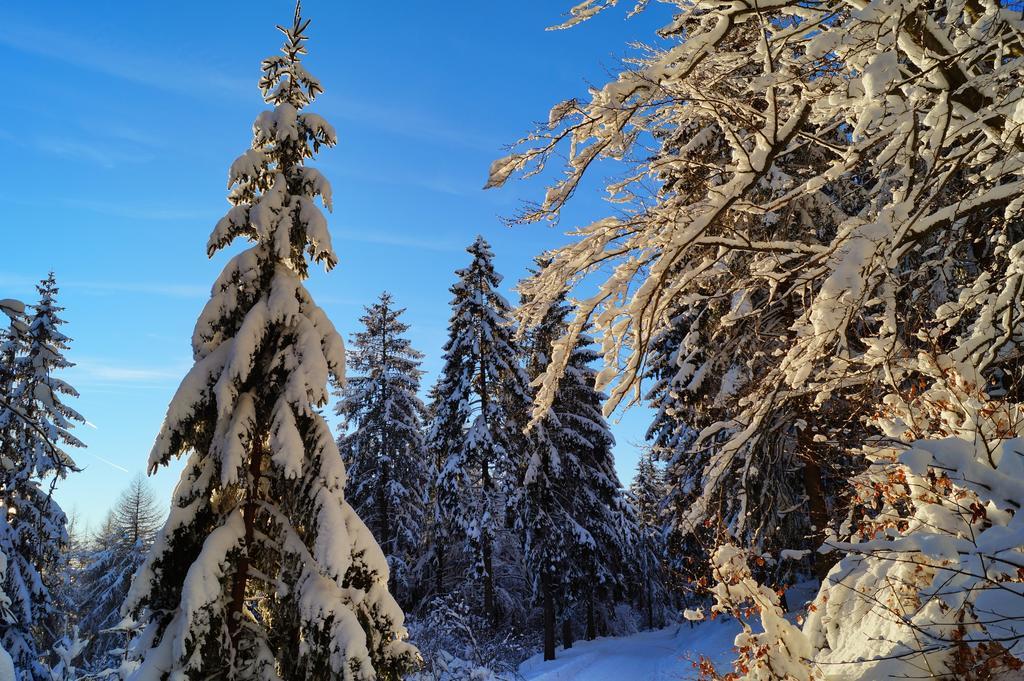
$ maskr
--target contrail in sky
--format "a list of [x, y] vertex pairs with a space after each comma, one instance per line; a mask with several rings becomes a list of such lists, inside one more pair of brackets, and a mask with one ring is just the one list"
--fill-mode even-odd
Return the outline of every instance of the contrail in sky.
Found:
[[87, 449], [86, 452], [95, 458], [104, 463], [114, 468], [127, 474], [131, 474], [131, 471], [97, 454], [90, 452]]

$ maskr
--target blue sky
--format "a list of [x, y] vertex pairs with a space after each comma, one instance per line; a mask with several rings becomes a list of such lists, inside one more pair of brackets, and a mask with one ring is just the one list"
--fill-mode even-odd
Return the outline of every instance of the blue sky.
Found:
[[[4, 256], [0, 264], [0, 297], [33, 298], [33, 283], [52, 269], [57, 273], [76, 367], [65, 377], [83, 393], [75, 405], [94, 425], [78, 433], [90, 446], [75, 457], [85, 470], [63, 483], [58, 493], [63, 506], [95, 525], [134, 473], [142, 471], [168, 402], [191, 362], [191, 328], [228, 254], [208, 260], [203, 252], [209, 231], [227, 207], [225, 186], [228, 164], [248, 146], [252, 121], [264, 107], [256, 87], [260, 61], [281, 45], [274, 25], [290, 19], [289, 2], [78, 3], [70, 2], [7, 3], [0, 10], [0, 49], [5, 65], [5, 96], [0, 103], [0, 142], [6, 161], [0, 168]], [[624, 11], [612, 11], [570, 31], [546, 31], [571, 4], [537, 0], [517, 2], [364, 3], [306, 0], [305, 13], [312, 21], [307, 65], [327, 89], [313, 109], [337, 126], [340, 142], [316, 162], [334, 187], [335, 209], [329, 220], [341, 263], [331, 274], [313, 276], [309, 288], [347, 340], [363, 307], [386, 288], [406, 308], [414, 345], [426, 354], [427, 386], [440, 368], [453, 271], [469, 262], [464, 249], [478, 232], [491, 241], [508, 294], [538, 251], [565, 242], [564, 230], [610, 212], [595, 183], [580, 190], [559, 226], [504, 227], [499, 218], [513, 215], [523, 201], [542, 197], [543, 178], [482, 191], [489, 163], [561, 99], [585, 95], [587, 84], [604, 82], [631, 40], [650, 36], [661, 15], [626, 19]], [[634, 408], [614, 426], [620, 475], [629, 479], [650, 413]], [[162, 503], [167, 501], [181, 468], [175, 464], [152, 479]]]

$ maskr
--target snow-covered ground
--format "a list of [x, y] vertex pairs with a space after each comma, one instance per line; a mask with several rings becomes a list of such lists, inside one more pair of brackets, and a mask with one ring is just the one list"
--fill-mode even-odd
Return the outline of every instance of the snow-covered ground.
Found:
[[740, 626], [733, 620], [717, 620], [695, 624], [692, 628], [689, 624], [675, 625], [661, 630], [642, 632], [628, 637], [608, 638], [578, 642], [569, 650], [557, 649], [557, 660], [545, 662], [540, 654], [530, 658], [519, 667], [519, 674], [527, 681], [679, 681], [696, 678], [697, 673], [692, 664], [702, 656], [710, 658], [720, 670], [731, 671], [730, 663], [734, 656], [732, 646]]

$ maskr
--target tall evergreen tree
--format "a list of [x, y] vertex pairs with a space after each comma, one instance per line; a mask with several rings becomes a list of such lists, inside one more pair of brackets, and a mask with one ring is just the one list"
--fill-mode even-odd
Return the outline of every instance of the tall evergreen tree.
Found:
[[[16, 672], [12, 658], [5, 648], [6, 644], [0, 642], [0, 680], [7, 681], [14, 681], [16, 678]], [[0, 587], [0, 621], [9, 623], [12, 619], [12, 614], [10, 610], [11, 600], [4, 591], [4, 587]], [[6, 580], [8, 562], [5, 554], [0, 550], [0, 584], [6, 585], [7, 579]]]
[[67, 516], [66, 529], [67, 541], [63, 548], [59, 562], [56, 568], [63, 576], [59, 583], [57, 591], [57, 601], [69, 607], [71, 611], [65, 626], [65, 634], [70, 634], [77, 625], [81, 615], [76, 604], [80, 602], [74, 581], [85, 563], [85, 558], [90, 546], [89, 530], [83, 526], [80, 517], [76, 511], [72, 510]]
[[357, 375], [348, 377], [337, 411], [344, 419], [339, 444], [348, 472], [347, 499], [374, 535], [387, 557], [396, 594], [408, 597], [414, 563], [423, 541], [425, 502], [431, 469], [423, 443], [423, 418], [426, 409], [417, 394], [420, 386], [422, 356], [404, 335], [410, 327], [399, 319], [405, 310], [396, 307], [390, 294], [384, 292], [377, 303], [368, 307], [360, 320], [366, 327], [354, 335], [348, 355], [349, 369]]
[[65, 515], [52, 496], [56, 483], [77, 467], [64, 448], [85, 446], [70, 432], [75, 423], [85, 420], [63, 400], [77, 396], [75, 389], [54, 374], [73, 365], [63, 356], [71, 341], [58, 328], [65, 323], [59, 316], [62, 309], [56, 302], [58, 290], [53, 272], [36, 287], [40, 297], [30, 316], [13, 315], [0, 356], [4, 369], [0, 370], [0, 399], [4, 406], [0, 411], [0, 504], [6, 513], [0, 528], [0, 549], [8, 559], [4, 590], [11, 601], [9, 618], [0, 622], [0, 640], [13, 659], [19, 680], [36, 681], [51, 678], [46, 663], [56, 641], [63, 635], [69, 604], [58, 602], [66, 575], [61, 565], [64, 548], [68, 540]]
[[671, 496], [667, 503], [671, 511], [688, 504], [699, 490], [700, 475], [704, 461], [689, 450], [697, 434], [687, 422], [688, 402], [692, 394], [688, 388], [704, 380], [702, 375], [694, 379], [690, 367], [699, 361], [700, 345], [695, 342], [696, 334], [690, 335], [691, 326], [683, 314], [672, 319], [671, 325], [656, 336], [650, 347], [646, 377], [651, 383], [645, 398], [654, 412], [654, 416], [646, 434], [654, 458], [665, 462], [671, 482], [666, 490]]
[[[710, 420], [695, 413], [700, 402], [695, 395], [704, 384], [716, 384], [715, 378], [705, 375], [708, 369], [696, 373], [694, 369], [705, 361], [705, 349], [690, 315], [681, 312], [672, 318], [668, 326], [656, 335], [650, 345], [646, 378], [651, 382], [645, 398], [655, 414], [646, 433], [652, 459], [664, 462], [664, 469], [658, 472], [664, 477], [664, 497], [660, 499], [667, 586], [675, 594], [692, 591], [697, 583], [705, 583], [710, 579], [709, 562], [719, 528], [710, 523], [696, 523], [688, 516], [691, 509], [705, 491], [702, 484], [702, 475], [710, 454], [709, 448], [693, 448], [698, 433], [691, 425]], [[721, 510], [736, 500], [722, 498], [735, 490], [730, 483], [709, 490], [720, 497], [713, 507]], [[726, 418], [719, 404], [711, 418]], [[755, 506], [755, 513], [774, 506], [769, 504]], [[647, 515], [644, 523], [654, 522], [654, 516]], [[647, 467], [637, 472], [648, 473]]]
[[54, 274], [50, 273], [37, 287], [39, 301], [33, 308], [26, 337], [27, 345], [24, 357], [20, 360], [21, 390], [15, 396], [32, 426], [21, 428], [22, 439], [19, 445], [24, 463], [23, 474], [43, 478], [56, 474], [60, 479], [75, 469], [74, 462], [63, 447], [84, 447], [83, 443], [70, 432], [75, 423], [85, 423], [84, 418], [64, 402], [66, 397], [77, 398], [78, 392], [54, 373], [75, 366], [64, 357], [71, 340], [58, 329], [66, 322], [58, 316], [65, 309], [57, 304], [56, 298], [59, 291]]
[[611, 602], [625, 594], [626, 576], [631, 570], [633, 556], [629, 549], [635, 543], [637, 530], [615, 469], [613, 450], [615, 442], [601, 408], [605, 396], [595, 388], [597, 372], [591, 366], [599, 357], [586, 333], [579, 334], [571, 348], [556, 342], [565, 334], [571, 307], [559, 299], [551, 306], [531, 335], [532, 355], [529, 365], [531, 378], [541, 379], [555, 355], [567, 354], [565, 372], [555, 392], [549, 409], [537, 423], [541, 435], [549, 439], [557, 456], [557, 464], [549, 467], [558, 479], [546, 482], [560, 498], [559, 505], [568, 514], [569, 524], [560, 530], [552, 545], [561, 546], [564, 556], [561, 580], [565, 583], [564, 602], [566, 606], [580, 602], [584, 610], [586, 639], [591, 640], [598, 635], [598, 605]]
[[666, 553], [663, 514], [663, 505], [667, 490], [664, 473], [659, 467], [655, 453], [650, 448], [641, 454], [634, 477], [629, 488], [629, 496], [638, 530], [637, 542], [634, 548], [635, 560], [635, 573], [631, 575], [638, 589], [648, 628], [653, 629], [662, 617], [669, 597], [665, 590], [664, 567]]
[[[590, 365], [596, 358], [588, 337], [582, 334], [569, 352], [567, 370], [550, 405], [529, 431], [535, 439], [533, 455], [526, 466], [513, 506], [524, 535], [526, 555], [542, 605], [546, 659], [553, 659], [555, 632], [554, 612], [556, 600], [562, 608], [563, 644], [572, 646], [572, 612], [576, 603], [584, 606], [587, 639], [596, 637], [596, 602], [624, 594], [632, 554], [628, 550], [636, 535], [635, 524], [620, 489], [612, 454], [614, 439], [600, 409], [604, 396], [594, 388], [596, 374]], [[564, 353], [566, 348], [555, 343], [565, 332], [570, 306], [560, 299], [551, 305], [539, 324], [524, 333], [528, 350], [527, 373], [534, 380], [543, 376], [555, 353]], [[546, 261], [538, 259], [542, 270]]]
[[[21, 423], [24, 416], [18, 410], [18, 406], [15, 402], [15, 393], [16, 381], [19, 376], [18, 358], [24, 351], [28, 326], [24, 303], [11, 299], [2, 299], [0, 303], [0, 310], [7, 316], [7, 325], [0, 333], [0, 443], [4, 448], [5, 455], [13, 453], [15, 445], [15, 427]], [[13, 469], [16, 461], [8, 455], [10, 462], [3, 467]]]
[[556, 606], [565, 603], [574, 562], [574, 550], [580, 542], [590, 541], [579, 529], [571, 515], [565, 482], [563, 475], [566, 471], [562, 457], [547, 434], [547, 427], [557, 425], [552, 418], [549, 423], [538, 424], [531, 435], [533, 441], [532, 454], [522, 478], [522, 487], [514, 492], [517, 524], [523, 535], [524, 558], [532, 579], [532, 591], [539, 598], [542, 609], [543, 654], [545, 660], [555, 660], [556, 622]]
[[328, 379], [342, 380], [344, 365], [343, 341], [303, 285], [311, 261], [330, 269], [337, 263], [324, 216], [314, 202], [318, 196], [329, 210], [331, 190], [323, 175], [304, 164], [323, 146], [335, 145], [335, 130], [320, 116], [302, 111], [323, 89], [302, 65], [307, 25], [297, 5], [293, 24], [284, 28], [283, 55], [264, 59], [260, 88], [271, 109], [256, 117], [252, 147], [233, 163], [229, 172], [231, 210], [216, 224], [207, 247], [211, 256], [240, 237], [251, 245], [228, 261], [196, 326], [192, 341], [195, 363], [175, 395], [150, 456], [150, 472], [187, 452], [189, 458], [173, 497], [170, 514], [132, 586], [124, 608], [143, 625], [129, 652], [138, 665], [131, 678], [332, 679], [395, 679], [416, 660], [416, 650], [404, 640], [403, 613], [387, 590], [388, 570], [384, 554], [343, 495], [346, 476], [337, 445], [319, 409], [328, 401]]
[[[517, 463], [527, 456], [528, 442], [524, 432], [531, 398], [528, 380], [519, 360], [521, 353], [513, 337], [509, 303], [495, 290], [502, 280], [493, 267], [493, 252], [481, 236], [466, 250], [473, 256], [469, 267], [457, 271], [458, 281], [450, 288], [453, 295], [449, 337], [444, 347], [445, 364], [435, 390], [435, 414], [428, 438], [429, 448], [439, 465], [436, 494], [439, 517], [435, 528], [452, 528], [455, 536], [438, 538], [434, 547], [463, 545], [464, 553], [473, 556], [475, 574], [480, 583], [480, 605], [485, 616], [494, 623], [498, 616], [495, 583], [495, 543], [505, 523], [508, 485], [514, 483], [521, 466]], [[436, 552], [437, 570], [443, 574], [445, 554]]]
[[590, 641], [605, 630], [598, 618], [597, 605], [607, 607], [624, 596], [625, 578], [632, 568], [633, 556], [630, 549], [635, 545], [637, 529], [630, 513], [615, 467], [613, 450], [614, 442], [601, 408], [604, 395], [595, 388], [596, 372], [591, 366], [599, 356], [594, 350], [590, 336], [580, 335], [571, 356], [566, 374], [569, 378], [559, 390], [565, 411], [558, 415], [563, 427], [561, 436], [567, 441], [558, 447], [564, 452], [578, 445], [581, 466], [578, 487], [577, 522], [593, 537], [593, 543], [586, 544], [579, 559], [584, 571], [573, 587], [574, 599], [584, 603], [586, 622], [585, 637]]
[[[518, 486], [512, 493], [517, 528], [522, 533], [525, 561], [530, 574], [533, 594], [541, 602], [544, 660], [555, 660], [556, 622], [556, 608], [561, 605], [564, 619], [575, 572], [579, 569], [578, 559], [584, 545], [594, 541], [577, 523], [574, 514], [576, 503], [574, 477], [580, 474], [579, 463], [574, 450], [564, 451], [555, 445], [565, 445], [564, 428], [556, 408], [566, 406], [560, 403], [553, 406], [531, 432], [532, 447]], [[528, 376], [534, 377], [543, 371], [554, 335], [549, 317], [528, 335], [529, 356], [527, 363]]]
[[120, 608], [128, 593], [132, 578], [149, 552], [161, 523], [161, 517], [151, 489], [143, 476], [138, 475], [130, 484], [107, 515], [102, 526], [83, 550], [82, 565], [74, 578], [75, 607], [79, 617], [78, 626], [80, 635], [90, 642], [83, 656], [82, 666], [93, 673], [117, 667], [125, 642], [125, 634], [114, 629], [121, 621]]
[[[8, 420], [13, 416], [10, 412], [14, 377], [14, 367], [13, 340], [19, 337], [24, 328], [22, 320], [25, 307], [21, 301], [13, 299], [1, 299], [0, 304], [0, 312], [7, 316], [9, 328], [0, 333], [0, 420]], [[15, 621], [11, 610], [12, 600], [7, 594], [8, 584], [8, 558], [5, 552], [11, 550], [8, 508], [0, 506], [0, 624], [8, 625]], [[8, 643], [0, 637], [0, 679], [15, 680], [15, 672], [13, 660], [6, 648]], [[7, 429], [12, 425], [9, 421], [5, 427], [0, 429], [0, 453], [5, 454], [9, 451], [9, 434]], [[0, 468], [5, 469], [14, 462], [6, 459]]]
[[427, 392], [425, 419], [427, 426], [424, 441], [430, 471], [424, 519], [426, 529], [425, 538], [426, 542], [418, 562], [418, 572], [421, 578], [420, 584], [424, 600], [443, 597], [446, 593], [450, 549], [445, 544], [449, 537], [453, 536], [454, 530], [450, 519], [444, 511], [439, 494], [438, 480], [446, 459], [446, 450], [438, 445], [442, 442], [455, 442], [456, 425], [453, 420], [445, 427], [451, 430], [446, 436], [441, 434], [437, 415], [443, 403], [439, 391], [444, 377], [439, 377]]

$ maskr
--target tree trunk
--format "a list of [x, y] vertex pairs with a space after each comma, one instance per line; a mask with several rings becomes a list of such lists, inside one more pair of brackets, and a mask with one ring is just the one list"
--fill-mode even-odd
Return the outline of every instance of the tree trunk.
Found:
[[[487, 534], [488, 528], [481, 528], [482, 533], [482, 556], [484, 567], [484, 576], [483, 595], [485, 616], [492, 627], [496, 627], [497, 621], [494, 598], [494, 584], [493, 579], [491, 541]], [[482, 320], [478, 322], [478, 343], [482, 353], [479, 358], [479, 393], [481, 404], [481, 413], [483, 417], [485, 427], [490, 433], [489, 412], [489, 397], [487, 381], [487, 367], [485, 359], [485, 349], [487, 345], [480, 331]], [[481, 451], [481, 462], [483, 497], [485, 504], [489, 503], [493, 485], [491, 478], [489, 452]], [[483, 281], [478, 281], [479, 290], [483, 290]]]
[[227, 627], [233, 646], [237, 649], [239, 642], [238, 636], [241, 629], [248, 574], [250, 565], [249, 555], [254, 539], [255, 519], [261, 474], [263, 451], [261, 438], [258, 436], [253, 439], [253, 444], [250, 461], [248, 487], [243, 508], [244, 537], [242, 553], [237, 564], [232, 585], [231, 602], [228, 612]]
[[542, 589], [543, 611], [543, 637], [544, 661], [555, 660], [555, 620], [554, 605], [549, 575], [543, 570], [541, 575]]
[[814, 558], [814, 574], [819, 580], [823, 580], [831, 566], [826, 555], [816, 550], [824, 541], [828, 517], [827, 507], [822, 483], [820, 466], [811, 452], [806, 452], [803, 470], [804, 486], [808, 499], [810, 514], [810, 521], [813, 526], [812, 535], [812, 543], [815, 547]]
[[596, 639], [597, 635], [596, 630], [596, 624], [594, 607], [593, 590], [588, 590], [586, 598], [587, 621], [586, 634], [586, 640], [590, 641]]
[[646, 601], [647, 618], [648, 630], [654, 630], [653, 607], [653, 588], [649, 574], [646, 579], [647, 586]]
[[572, 648], [573, 642], [573, 635], [571, 618], [569, 617], [568, 613], [563, 613], [562, 628], [562, 640], [564, 649], [568, 649]]
[[437, 597], [444, 595], [444, 552], [439, 538], [435, 537], [436, 572], [435, 577], [435, 594]]
[[[391, 467], [393, 465], [391, 447], [388, 436], [388, 428], [385, 424], [380, 431], [380, 455], [383, 460], [381, 467], [377, 491], [380, 538], [380, 545], [386, 556], [391, 556], [395, 552], [391, 534], [391, 524], [389, 502], [389, 494]], [[388, 308], [386, 302], [383, 306], [383, 319], [380, 331], [381, 355], [380, 363], [382, 370], [386, 373], [388, 366], [387, 319]], [[381, 393], [380, 397], [382, 409], [386, 414], [389, 400], [387, 389], [388, 383], [386, 379], [381, 381]], [[394, 578], [389, 578], [392, 583]]]
[[492, 555], [490, 538], [485, 534], [482, 539], [482, 547], [484, 570], [484, 609], [486, 618], [493, 628], [497, 624], [497, 618], [495, 606], [493, 573], [492, 568]]
[[394, 547], [391, 538], [391, 510], [388, 503], [387, 489], [391, 482], [391, 466], [385, 463], [381, 468], [380, 484], [377, 491], [377, 512], [380, 531], [379, 544], [385, 556], [391, 556], [394, 552]]

